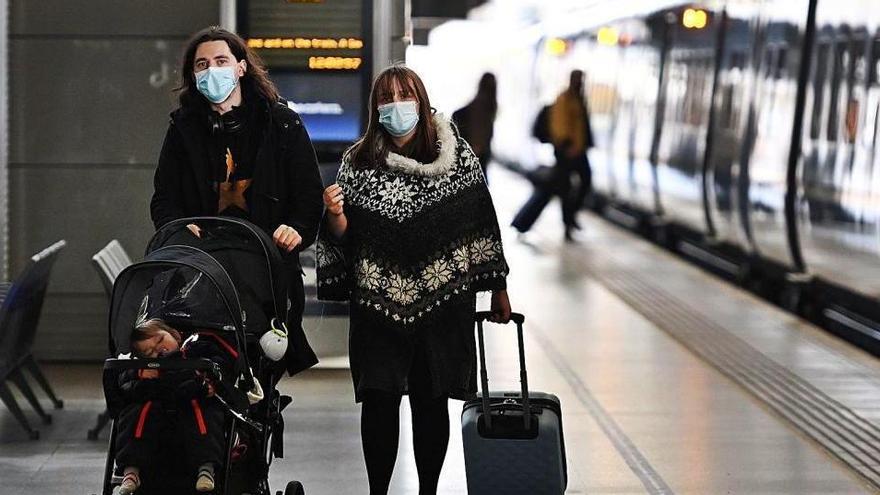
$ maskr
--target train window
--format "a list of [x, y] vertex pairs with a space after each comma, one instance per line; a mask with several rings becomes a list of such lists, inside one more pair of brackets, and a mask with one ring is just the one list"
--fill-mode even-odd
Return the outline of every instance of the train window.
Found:
[[721, 116], [720, 119], [723, 128], [728, 129], [733, 129], [733, 118], [732, 109], [734, 94], [734, 89], [731, 83], [725, 84], [721, 94], [722, 96], [720, 111]]
[[827, 141], [836, 142], [838, 135], [838, 128], [840, 109], [840, 100], [841, 88], [844, 78], [848, 71], [849, 61], [848, 43], [844, 41], [836, 44], [834, 48], [834, 59], [832, 69], [830, 76], [830, 102], [826, 133]]
[[844, 124], [847, 142], [854, 143], [856, 139], [859, 128], [859, 120], [865, 82], [866, 80], [866, 67], [867, 63], [865, 57], [866, 39], [862, 36], [855, 36], [851, 39], [850, 46], [850, 52], [851, 54], [847, 80], [848, 89], [847, 96], [847, 105]]
[[829, 43], [819, 43], [817, 49], [817, 56], [816, 60], [813, 84], [813, 109], [810, 127], [810, 138], [814, 140], [819, 138], [821, 130], [821, 120], [824, 103], [824, 91], [826, 86], [825, 82], [826, 78], [830, 48]]
[[871, 55], [871, 62], [868, 68], [868, 85], [871, 87], [880, 85], [880, 32], [878, 32], [873, 39], [870, 51]]
[[720, 114], [720, 120], [722, 128], [727, 129], [733, 129], [735, 126], [734, 101], [737, 94], [736, 88], [741, 84], [741, 60], [744, 56], [739, 52], [732, 52], [727, 61], [728, 66], [724, 71], [725, 76], [722, 83]]
[[785, 47], [780, 47], [778, 51], [775, 78], [778, 79], [783, 79], [787, 77], [787, 69], [788, 49]]
[[880, 106], [877, 106], [874, 111], [873, 120], [873, 138], [871, 146], [872, 150], [876, 150], [877, 148], [878, 136], [878, 132], [880, 132], [880, 126], [878, 126], [878, 121], [880, 121]]
[[765, 79], [769, 79], [773, 77], [773, 69], [775, 64], [776, 50], [772, 46], [768, 46], [764, 52], [763, 56], [762, 65], [762, 69], [763, 75]]
[[852, 62], [850, 69], [849, 78], [850, 90], [860, 87], [864, 84], [866, 80], [867, 62], [865, 58], [866, 39], [862, 37], [854, 37], [851, 44]]
[[855, 141], [858, 129], [858, 119], [860, 107], [859, 100], [852, 98], [850, 98], [847, 103], [847, 108], [845, 118], [846, 141], [853, 144]]

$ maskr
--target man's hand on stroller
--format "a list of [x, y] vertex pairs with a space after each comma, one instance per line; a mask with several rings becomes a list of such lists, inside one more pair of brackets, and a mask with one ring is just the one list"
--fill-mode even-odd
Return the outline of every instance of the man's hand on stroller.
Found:
[[278, 247], [285, 250], [286, 252], [290, 252], [302, 243], [302, 237], [294, 228], [284, 224], [281, 224], [276, 230], [273, 235], [273, 240]]
[[201, 238], [201, 230], [198, 225], [194, 224], [188, 224], [187, 227], [197, 238]]

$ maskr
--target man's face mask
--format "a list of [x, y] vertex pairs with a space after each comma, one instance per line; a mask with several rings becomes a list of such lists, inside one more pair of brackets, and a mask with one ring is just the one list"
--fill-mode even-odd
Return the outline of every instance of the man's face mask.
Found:
[[230, 95], [238, 83], [238, 79], [235, 72], [236, 66], [230, 66], [226, 67], [210, 67], [206, 69], [195, 73], [196, 85], [198, 90], [211, 102], [217, 104], [224, 102]]
[[414, 129], [419, 120], [418, 103], [412, 100], [408, 101], [392, 102], [378, 106], [379, 118], [379, 122], [392, 136], [399, 137], [405, 136]]

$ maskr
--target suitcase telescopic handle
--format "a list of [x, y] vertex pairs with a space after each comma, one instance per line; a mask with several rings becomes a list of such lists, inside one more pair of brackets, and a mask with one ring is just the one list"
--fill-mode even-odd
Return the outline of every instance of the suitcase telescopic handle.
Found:
[[[480, 311], [475, 313], [475, 317], [476, 321], [480, 322], [485, 321], [490, 321], [490, 317], [495, 313], [488, 311]], [[524, 315], [517, 313], [512, 312], [510, 316], [511, 321], [521, 326], [524, 322]]]
[[[479, 356], [481, 371], [481, 382], [483, 415], [487, 429], [491, 430], [491, 420], [487, 369], [486, 365], [483, 322], [488, 320], [494, 313], [486, 311], [481, 311], [474, 314], [477, 325]], [[511, 313], [511, 319], [517, 326], [518, 349], [519, 353], [521, 391], [524, 412], [523, 416], [525, 430], [528, 431], [531, 425], [531, 413], [525, 357], [523, 335], [524, 316], [519, 313]]]

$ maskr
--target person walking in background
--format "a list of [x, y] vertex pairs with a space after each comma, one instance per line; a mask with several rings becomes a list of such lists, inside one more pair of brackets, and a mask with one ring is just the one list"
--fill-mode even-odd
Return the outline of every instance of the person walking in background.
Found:
[[[584, 96], [584, 72], [579, 70], [573, 70], [570, 75], [569, 87], [558, 96], [548, 111], [548, 132], [550, 140], [553, 145], [556, 162], [555, 169], [555, 186], [562, 202], [562, 211], [565, 228], [565, 239], [572, 242], [571, 230], [580, 228], [576, 220], [576, 213], [583, 207], [586, 197], [591, 187], [591, 170], [586, 151], [593, 146], [593, 139], [588, 108]], [[577, 188], [572, 192], [572, 174], [578, 177]]]
[[491, 159], [491, 142], [493, 135], [495, 118], [497, 113], [496, 78], [492, 73], [484, 73], [479, 81], [477, 92], [473, 100], [465, 106], [454, 112], [452, 118], [459, 129], [460, 134], [470, 145], [474, 153], [478, 158], [485, 178], [488, 164]]
[[365, 135], [344, 154], [336, 183], [324, 189], [325, 219], [317, 243], [317, 286], [319, 299], [348, 301], [350, 305], [349, 355], [356, 402], [360, 402], [362, 443], [371, 495], [386, 495], [397, 456], [399, 435], [399, 407], [403, 395], [407, 393], [412, 411], [413, 445], [421, 495], [435, 495], [449, 440], [448, 398], [463, 400], [476, 396], [476, 355], [474, 333], [475, 297], [477, 291], [491, 291], [492, 321], [507, 322], [512, 314], [506, 290], [507, 267], [494, 207], [476, 156], [448, 119], [433, 112], [423, 83], [415, 72], [399, 64], [386, 69], [376, 77], [370, 96], [368, 125]]
[[[151, 217], [156, 228], [179, 218], [201, 216], [233, 216], [249, 220], [269, 234], [283, 254], [288, 282], [288, 312], [286, 320], [290, 342], [285, 362], [291, 375], [317, 364], [317, 358], [309, 345], [301, 326], [304, 290], [298, 253], [315, 241], [323, 209], [321, 198], [323, 187], [314, 150], [301, 118], [280, 97], [259, 58], [238, 35], [218, 27], [209, 27], [195, 34], [185, 47], [180, 69], [179, 108], [172, 112], [154, 178], [154, 192], [151, 202]], [[189, 224], [193, 235], [200, 235], [199, 225]]]

